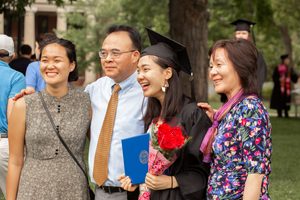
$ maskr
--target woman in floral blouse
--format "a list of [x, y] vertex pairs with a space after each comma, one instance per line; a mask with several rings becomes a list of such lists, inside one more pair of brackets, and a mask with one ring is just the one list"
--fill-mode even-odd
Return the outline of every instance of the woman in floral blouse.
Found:
[[220, 40], [213, 45], [210, 51], [210, 58], [209, 77], [213, 82], [216, 92], [225, 94], [228, 100], [222, 107], [215, 111], [206, 103], [199, 103], [198, 105], [205, 109], [213, 122], [213, 126], [208, 131], [200, 148], [204, 155], [204, 162], [211, 162], [211, 169], [208, 183], [207, 198], [216, 200], [223, 199], [247, 199], [251, 200], [260, 199], [265, 200], [270, 199], [268, 191], [272, 147], [271, 144], [271, 126], [269, 117], [267, 111], [262, 102], [257, 96], [257, 80], [256, 73], [257, 67], [256, 63], [257, 55], [257, 50], [253, 44], [245, 40]]

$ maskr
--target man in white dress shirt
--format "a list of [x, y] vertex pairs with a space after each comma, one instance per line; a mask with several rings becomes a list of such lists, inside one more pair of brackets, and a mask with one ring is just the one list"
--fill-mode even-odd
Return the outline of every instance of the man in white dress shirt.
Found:
[[[127, 200], [127, 193], [121, 188], [118, 179], [119, 176], [124, 173], [123, 158], [121, 143], [121, 139], [137, 135], [144, 132], [143, 112], [143, 108], [146, 108], [146, 99], [144, 99], [143, 93], [141, 88], [137, 81], [137, 75], [136, 70], [138, 61], [140, 57], [141, 43], [141, 39], [139, 33], [131, 27], [123, 25], [115, 25], [108, 28], [107, 35], [103, 42], [102, 46], [99, 52], [99, 56], [101, 60], [102, 68], [106, 76], [99, 79], [87, 86], [85, 90], [90, 96], [93, 113], [91, 125], [91, 136], [89, 152], [89, 171], [91, 179], [96, 185], [96, 200], [106, 200], [110, 199], [117, 200]], [[102, 185], [98, 185], [94, 178], [94, 165], [96, 150], [100, 133], [103, 123], [110, 98], [115, 84], [119, 84], [121, 89], [118, 93], [118, 102], [111, 142], [108, 160], [108, 178]], [[137, 199], [137, 196], [130, 193], [128, 199]]]

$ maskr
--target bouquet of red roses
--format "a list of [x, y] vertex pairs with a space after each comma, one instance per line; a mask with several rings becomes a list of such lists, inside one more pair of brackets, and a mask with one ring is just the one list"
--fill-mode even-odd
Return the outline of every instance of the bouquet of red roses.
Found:
[[[166, 123], [163, 123], [159, 125], [152, 123], [150, 127], [151, 133], [151, 139], [149, 148], [148, 169], [149, 173], [156, 175], [160, 175], [174, 163], [177, 158], [176, 152], [184, 146], [188, 142], [189, 138], [184, 135], [180, 126], [172, 127]], [[140, 195], [139, 200], [150, 200], [150, 192], [144, 184], [140, 186]]]

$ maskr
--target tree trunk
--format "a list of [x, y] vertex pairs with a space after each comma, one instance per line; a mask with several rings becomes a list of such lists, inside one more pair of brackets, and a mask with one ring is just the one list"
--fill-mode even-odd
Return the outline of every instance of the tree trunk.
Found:
[[285, 47], [286, 53], [289, 54], [290, 64], [290, 66], [294, 66], [293, 63], [294, 65], [292, 54], [293, 50], [292, 49], [292, 41], [290, 36], [289, 33], [288, 27], [285, 25], [280, 25], [279, 27], [281, 34], [282, 39]]
[[194, 76], [194, 81], [190, 82], [188, 76], [180, 76], [184, 78], [183, 84], [184, 92], [187, 92], [190, 96], [192, 93], [192, 87], [194, 90], [196, 101], [207, 101], [208, 95], [207, 71], [208, 67], [207, 43], [208, 31], [208, 21], [209, 15], [207, 11], [207, 0], [170, 0], [169, 5], [170, 34], [173, 39], [185, 45], [187, 48]]

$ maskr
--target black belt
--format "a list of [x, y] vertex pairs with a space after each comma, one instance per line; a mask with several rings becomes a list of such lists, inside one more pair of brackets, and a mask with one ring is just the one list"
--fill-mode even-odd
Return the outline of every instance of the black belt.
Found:
[[105, 193], [109, 193], [110, 194], [118, 192], [124, 192], [125, 190], [124, 189], [120, 187], [106, 186], [99, 186], [98, 188], [102, 189]]
[[0, 134], [0, 138], [8, 138], [8, 134]]

